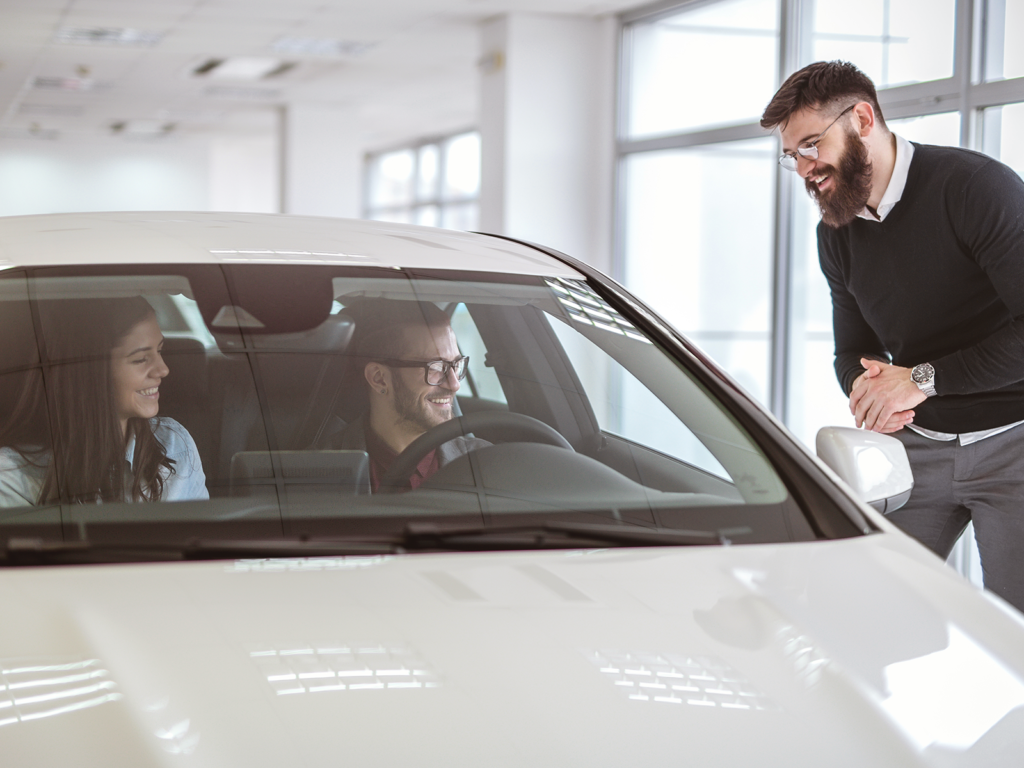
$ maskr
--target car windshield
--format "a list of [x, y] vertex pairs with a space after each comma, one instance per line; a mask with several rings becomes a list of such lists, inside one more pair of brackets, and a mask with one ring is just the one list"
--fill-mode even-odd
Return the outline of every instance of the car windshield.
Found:
[[553, 523], [672, 531], [717, 544], [815, 539], [813, 528], [764, 451], [663, 339], [631, 322], [600, 287], [580, 278], [302, 264], [226, 264], [52, 267], [0, 272], [0, 537], [9, 542], [130, 541], [383, 539], [414, 530], [522, 530]]

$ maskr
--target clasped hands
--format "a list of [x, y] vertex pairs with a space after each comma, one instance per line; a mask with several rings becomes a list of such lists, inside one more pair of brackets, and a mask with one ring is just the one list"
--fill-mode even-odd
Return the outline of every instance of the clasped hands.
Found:
[[850, 409], [857, 427], [887, 434], [898, 431], [913, 421], [914, 407], [925, 400], [926, 396], [911, 379], [911, 369], [865, 358], [860, 361], [865, 370], [854, 382], [850, 397]]

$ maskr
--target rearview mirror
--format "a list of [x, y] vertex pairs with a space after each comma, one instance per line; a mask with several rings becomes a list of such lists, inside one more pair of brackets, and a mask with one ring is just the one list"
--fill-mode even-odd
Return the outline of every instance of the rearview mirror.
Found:
[[860, 499], [885, 515], [903, 506], [909, 498], [913, 487], [913, 476], [903, 444], [895, 438], [869, 431], [847, 427], [823, 427], [816, 435], [816, 450], [818, 457], [847, 483]]

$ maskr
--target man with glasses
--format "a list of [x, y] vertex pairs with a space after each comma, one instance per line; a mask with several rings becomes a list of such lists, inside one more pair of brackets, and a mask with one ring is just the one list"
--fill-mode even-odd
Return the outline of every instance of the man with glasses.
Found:
[[[370, 459], [371, 488], [376, 492], [382, 478], [396, 458], [419, 436], [453, 417], [456, 395], [468, 371], [469, 358], [461, 355], [447, 315], [433, 303], [395, 300], [369, 300], [345, 311], [355, 317], [359, 338], [356, 342], [358, 366], [368, 405], [367, 411], [321, 447], [366, 451]], [[491, 445], [486, 441], [472, 437], [458, 437], [443, 444], [423, 457], [408, 479], [408, 488], [415, 489], [444, 465], [472, 450]]]
[[791, 75], [766, 107], [760, 125], [781, 130], [783, 167], [797, 173], [822, 213], [818, 234], [819, 260], [832, 292], [836, 372], [857, 426], [897, 436], [906, 446], [916, 483], [909, 502], [888, 517], [945, 559], [968, 523], [973, 520], [987, 587], [1024, 611], [1024, 426], [1024, 181], [1006, 166], [982, 154], [957, 148], [913, 144], [887, 130], [872, 81], [849, 62], [818, 62]]

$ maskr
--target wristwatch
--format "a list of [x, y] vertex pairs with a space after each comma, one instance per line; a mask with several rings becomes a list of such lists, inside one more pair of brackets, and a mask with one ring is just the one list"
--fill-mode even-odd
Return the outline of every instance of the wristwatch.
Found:
[[922, 363], [914, 367], [911, 372], [911, 379], [914, 383], [927, 397], [931, 397], [937, 394], [935, 387], [935, 368], [929, 363]]

